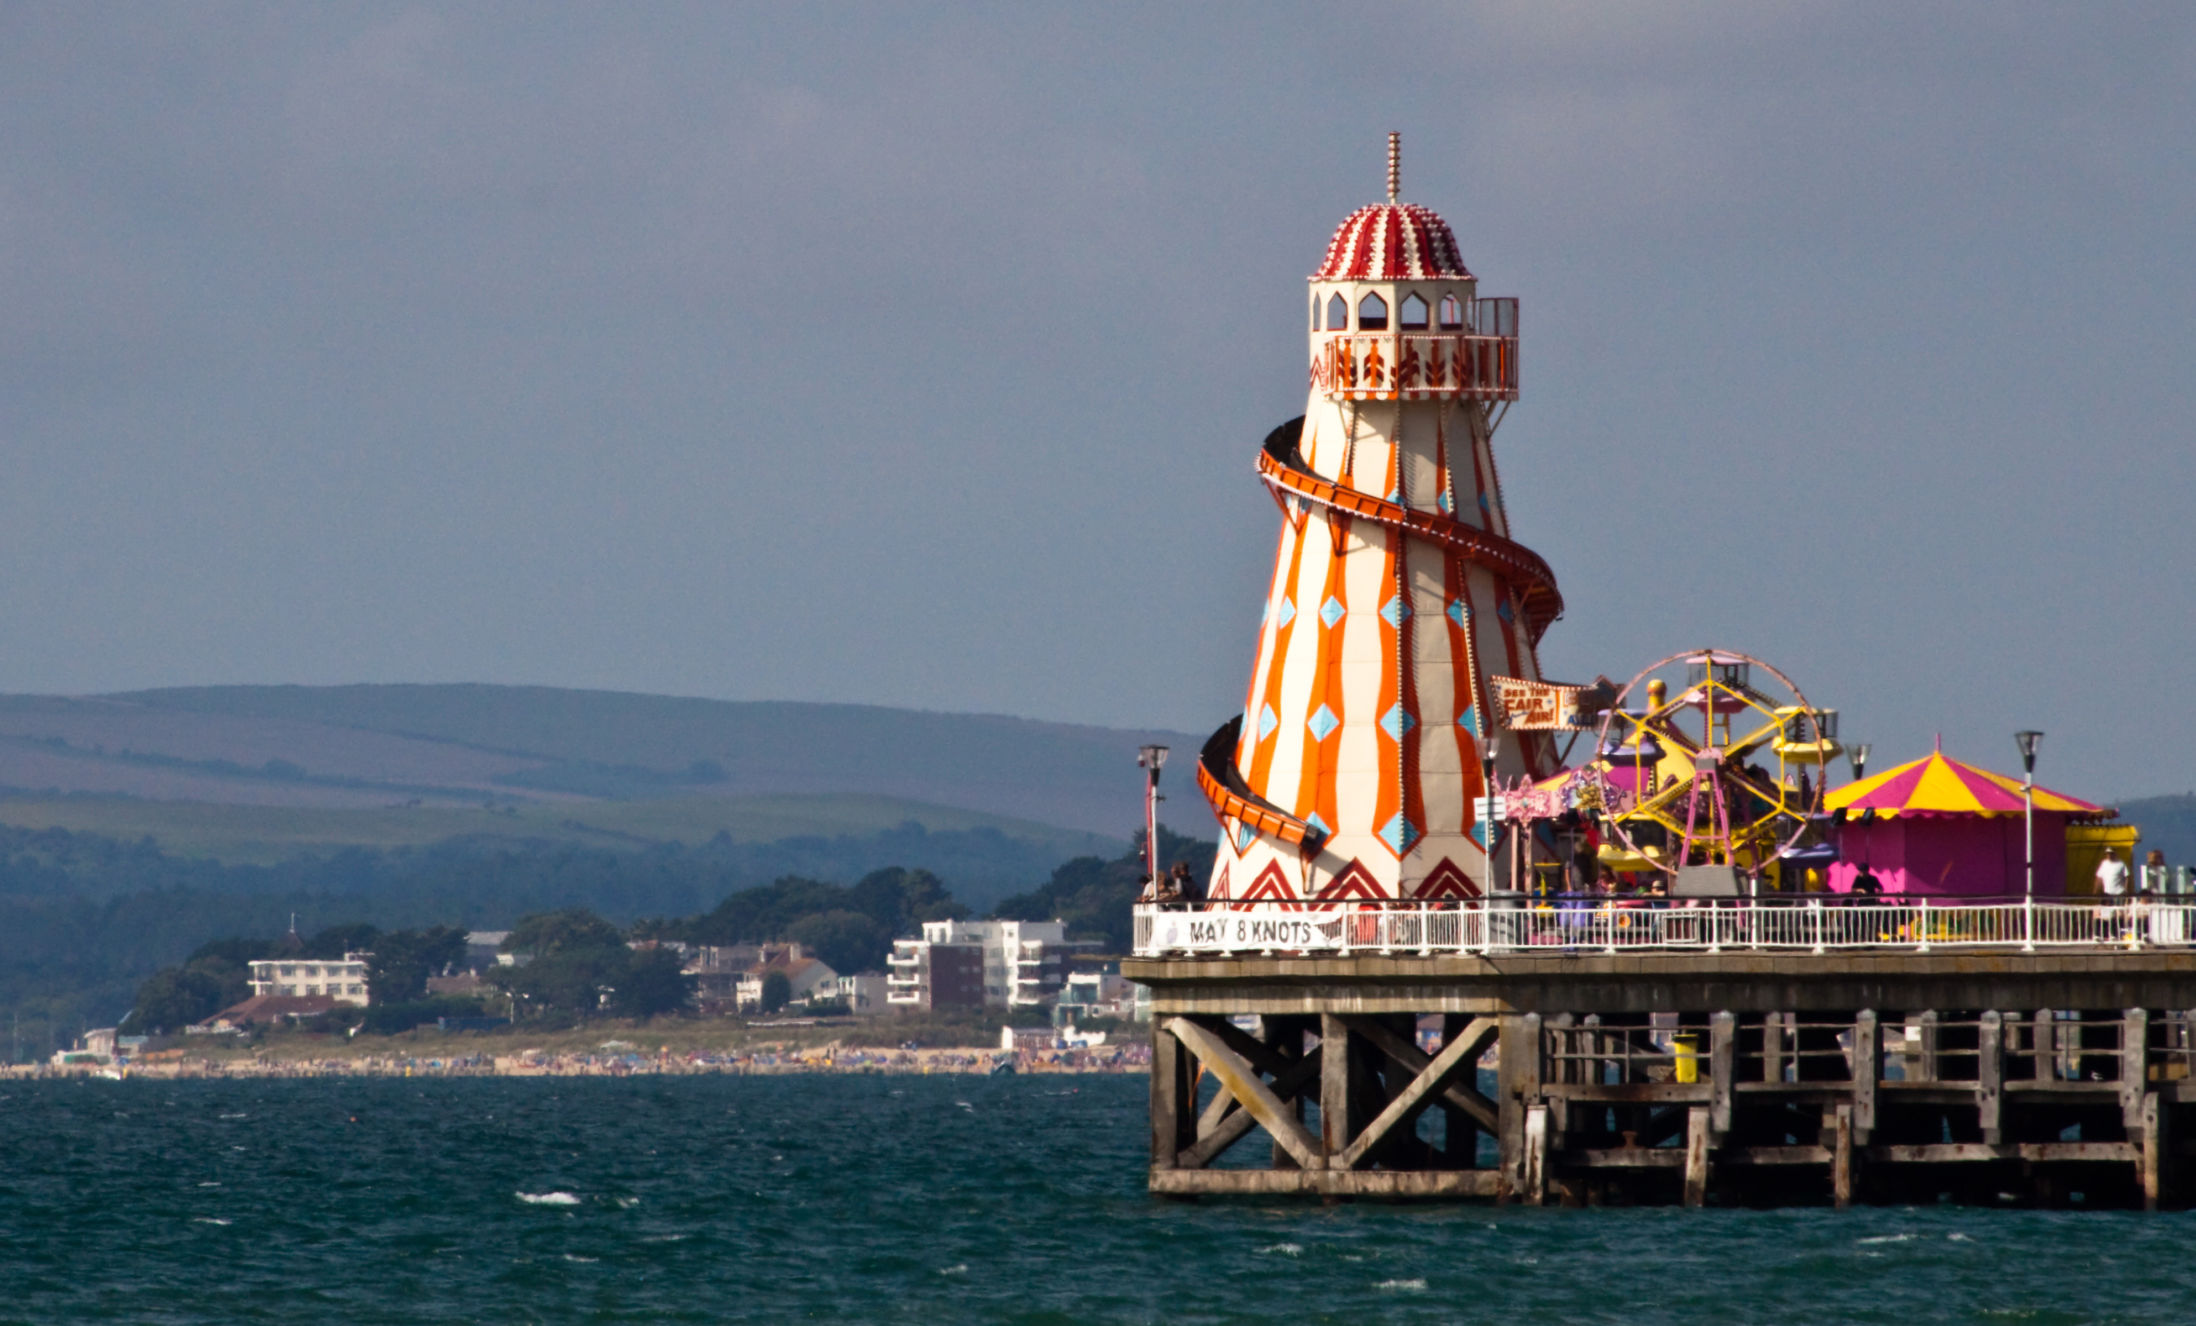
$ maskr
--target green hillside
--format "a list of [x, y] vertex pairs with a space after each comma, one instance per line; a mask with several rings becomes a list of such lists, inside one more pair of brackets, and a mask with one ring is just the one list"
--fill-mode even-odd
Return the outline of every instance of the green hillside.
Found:
[[796, 838], [867, 838], [913, 822], [932, 834], [988, 829], [1046, 859], [1118, 854], [1126, 839], [888, 797], [848, 795], [723, 798], [689, 796], [645, 801], [511, 804], [493, 808], [441, 805], [341, 808], [221, 804], [82, 797], [0, 800], [0, 824], [35, 830], [54, 828], [130, 841], [150, 836], [171, 854], [235, 864], [270, 864], [345, 847], [379, 849], [425, 845], [458, 838], [615, 848], [667, 844], [697, 846], [723, 835], [734, 843], [767, 843]]
[[[489, 782], [516, 795], [558, 794], [619, 799], [721, 795], [730, 797], [857, 794], [904, 799], [1123, 837], [1140, 822], [1140, 782], [1133, 759], [1137, 745], [1155, 740], [1185, 751], [1198, 741], [1188, 734], [1063, 725], [995, 715], [956, 715], [855, 705], [721, 701], [608, 692], [480, 685], [362, 685], [333, 687], [249, 686], [156, 690], [100, 698], [151, 715], [185, 714], [377, 734], [522, 759], [523, 766], [489, 774]], [[351, 778], [345, 768], [284, 756], [306, 780]], [[1193, 797], [1177, 797], [1171, 818], [1195, 828], [1203, 811]]]
[[2145, 852], [2154, 849], [2163, 851], [2169, 863], [2196, 865], [2196, 793], [2140, 798], [2119, 803], [2122, 820], [2140, 827], [2142, 834], [2141, 849]]

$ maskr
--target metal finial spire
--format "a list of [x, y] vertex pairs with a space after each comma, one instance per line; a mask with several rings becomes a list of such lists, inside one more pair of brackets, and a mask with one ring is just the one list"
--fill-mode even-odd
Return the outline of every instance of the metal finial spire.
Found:
[[1398, 200], [1400, 175], [1400, 132], [1391, 131], [1388, 135], [1387, 176], [1387, 191], [1388, 201], [1392, 204]]

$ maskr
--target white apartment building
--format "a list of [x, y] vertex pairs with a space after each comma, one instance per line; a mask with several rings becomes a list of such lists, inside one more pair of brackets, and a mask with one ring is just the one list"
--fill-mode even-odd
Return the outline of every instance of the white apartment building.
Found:
[[1063, 921], [926, 921], [921, 938], [897, 940], [888, 962], [887, 1001], [894, 1006], [926, 1008], [1041, 1005], [1050, 1002], [1066, 982], [1073, 953], [1098, 948], [1095, 943], [1066, 941]]
[[288, 958], [257, 960], [250, 962], [250, 985], [254, 996], [330, 997], [342, 1004], [365, 1006], [369, 1003], [366, 954], [348, 952], [341, 961]]

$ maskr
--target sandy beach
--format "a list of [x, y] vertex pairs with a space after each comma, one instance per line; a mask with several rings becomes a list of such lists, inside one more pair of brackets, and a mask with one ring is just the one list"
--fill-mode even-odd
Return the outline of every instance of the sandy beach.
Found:
[[8, 1081], [79, 1077], [143, 1080], [345, 1077], [587, 1077], [648, 1075], [985, 1074], [1006, 1071], [1034, 1074], [1142, 1073], [1148, 1068], [1148, 1047], [1139, 1041], [1087, 1050], [1004, 1051], [995, 1047], [926, 1047], [909, 1049], [781, 1044], [728, 1048], [653, 1046], [610, 1040], [589, 1048], [505, 1046], [373, 1047], [357, 1053], [329, 1053], [321, 1046], [284, 1044], [250, 1052], [213, 1055], [164, 1050], [124, 1064], [18, 1065], [4, 1071]]

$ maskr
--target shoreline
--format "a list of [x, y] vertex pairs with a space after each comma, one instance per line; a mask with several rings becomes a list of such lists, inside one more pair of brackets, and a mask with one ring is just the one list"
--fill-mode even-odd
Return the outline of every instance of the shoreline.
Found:
[[921, 1075], [992, 1075], [1010, 1063], [1014, 1074], [1049, 1075], [1142, 1074], [1148, 1071], [1148, 1051], [1140, 1044], [1105, 1051], [1019, 1051], [967, 1046], [896, 1050], [845, 1049], [652, 1052], [631, 1051], [580, 1053], [521, 1050], [507, 1054], [434, 1055], [377, 1053], [351, 1056], [261, 1056], [229, 1058], [190, 1058], [110, 1065], [11, 1065], [0, 1070], [0, 1082], [78, 1079], [119, 1080], [239, 1080], [285, 1078], [389, 1077], [553, 1078], [654, 1076]]

